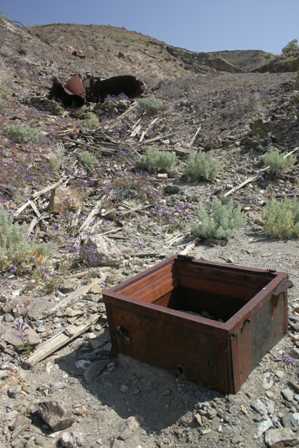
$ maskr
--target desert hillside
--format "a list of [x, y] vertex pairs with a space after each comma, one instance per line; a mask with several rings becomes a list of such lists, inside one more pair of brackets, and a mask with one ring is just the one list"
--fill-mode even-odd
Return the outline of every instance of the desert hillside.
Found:
[[[25, 448], [164, 448], [168, 447], [251, 448], [298, 446], [299, 355], [298, 348], [298, 262], [299, 208], [298, 199], [299, 96], [296, 62], [258, 50], [204, 52], [193, 52], [126, 29], [109, 26], [54, 24], [27, 28], [1, 16], [0, 21], [0, 391], [0, 447]], [[225, 269], [235, 264], [266, 270], [267, 279], [276, 271], [288, 272], [294, 288], [286, 281], [270, 293], [266, 286], [247, 284], [248, 276], [240, 277], [232, 289], [231, 281], [224, 282], [216, 295], [224, 306], [210, 305], [215, 296], [196, 291], [202, 304], [179, 308], [177, 320], [182, 325], [169, 343], [169, 353], [179, 359], [168, 371], [122, 356], [116, 357], [112, 348], [103, 291], [171, 256], [179, 254], [225, 264]], [[245, 335], [239, 344], [224, 345], [231, 316], [227, 311], [229, 302], [235, 318], [251, 301], [255, 306], [237, 331]], [[201, 346], [207, 355], [199, 358], [196, 345], [182, 323], [183, 316], [207, 331]], [[245, 381], [239, 393], [225, 395], [203, 374], [207, 368], [220, 384]], [[197, 384], [191, 382], [179, 356], [193, 358], [200, 377]], [[146, 301], [149, 290], [165, 301], [170, 294], [163, 282], [142, 290]], [[135, 339], [121, 322], [114, 335], [126, 347]], [[221, 331], [220, 350], [210, 349], [211, 322]], [[154, 333], [149, 331], [142, 352], [155, 356]], [[81, 92], [74, 94], [65, 84], [73, 74]], [[233, 361], [225, 371], [216, 366], [224, 353]], [[180, 340], [188, 341], [188, 351], [177, 350]], [[234, 359], [229, 346], [238, 347], [241, 357]], [[165, 344], [163, 326], [158, 321], [161, 343]], [[97, 95], [88, 97], [86, 91], [94, 85]], [[233, 379], [232, 370], [240, 367], [240, 376]], [[127, 82], [141, 88], [130, 92]], [[159, 317], [163, 305], [155, 305]], [[262, 290], [263, 302], [255, 295]], [[140, 332], [150, 327], [140, 325]], [[211, 276], [217, 286], [219, 279]]]

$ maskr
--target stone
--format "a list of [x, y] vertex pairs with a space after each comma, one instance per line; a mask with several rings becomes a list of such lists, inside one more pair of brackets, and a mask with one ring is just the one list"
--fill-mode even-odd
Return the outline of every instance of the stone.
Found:
[[271, 420], [269, 419], [267, 419], [262, 421], [258, 423], [256, 438], [259, 438], [267, 431], [272, 427], [273, 427], [273, 424]]
[[111, 266], [118, 267], [120, 262], [121, 256], [121, 252], [112, 241], [108, 238], [104, 236], [98, 235], [93, 235], [88, 237], [81, 240], [80, 247], [80, 257], [83, 262], [88, 266], [92, 267], [105, 266]]
[[57, 447], [62, 448], [76, 448], [84, 446], [81, 434], [74, 432], [63, 432], [60, 436], [57, 442]]
[[49, 204], [49, 208], [51, 212], [58, 214], [64, 214], [69, 211], [77, 211], [82, 205], [82, 198], [81, 194], [78, 189], [73, 188], [64, 186], [60, 186], [53, 190], [52, 190]]
[[121, 426], [120, 429], [120, 433], [118, 437], [119, 440], [125, 441], [129, 439], [140, 427], [138, 420], [133, 416], [129, 416]]
[[296, 446], [296, 445], [299, 441], [298, 436], [295, 435], [291, 430], [286, 428], [281, 428], [283, 429], [271, 429], [265, 433], [265, 442], [268, 447], [273, 448], [282, 448], [288, 446]]
[[20, 385], [16, 385], [12, 387], [8, 387], [7, 394], [9, 398], [16, 399], [22, 390], [21, 386]]
[[21, 350], [28, 346], [34, 346], [40, 343], [40, 338], [36, 331], [32, 329], [29, 325], [20, 320], [19, 322], [13, 324], [5, 325], [3, 333], [0, 329], [0, 335], [2, 332], [2, 338], [8, 343], [12, 345], [18, 349]]
[[281, 391], [281, 395], [282, 395], [284, 399], [290, 402], [293, 401], [294, 397], [294, 393], [290, 388], [286, 388]]
[[296, 413], [290, 414], [290, 422], [291, 424], [294, 428], [296, 431], [299, 427], [299, 414], [297, 411]]
[[53, 296], [49, 295], [46, 296], [38, 297], [37, 297], [32, 301], [28, 309], [28, 317], [32, 320], [37, 320], [37, 321], [45, 317], [49, 314], [49, 311], [55, 304], [56, 303]]
[[70, 412], [64, 408], [56, 401], [48, 401], [44, 402], [40, 402], [38, 405], [37, 413], [42, 420], [46, 423], [53, 432], [60, 431], [65, 429], [69, 427], [73, 424], [74, 420], [71, 416]]
[[266, 416], [268, 414], [268, 410], [266, 405], [259, 399], [257, 399], [253, 404], [252, 402], [251, 407], [258, 413], [262, 416]]

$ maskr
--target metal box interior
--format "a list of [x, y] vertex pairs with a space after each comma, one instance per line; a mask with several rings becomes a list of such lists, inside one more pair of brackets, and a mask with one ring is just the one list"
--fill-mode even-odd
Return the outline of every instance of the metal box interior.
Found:
[[195, 260], [188, 257], [173, 257], [111, 289], [104, 291], [104, 296], [112, 342], [112, 350], [115, 355], [121, 353], [150, 364], [180, 372], [188, 379], [226, 393], [236, 393], [249, 374], [266, 352], [270, 350], [287, 331], [287, 295], [288, 279], [287, 274]]

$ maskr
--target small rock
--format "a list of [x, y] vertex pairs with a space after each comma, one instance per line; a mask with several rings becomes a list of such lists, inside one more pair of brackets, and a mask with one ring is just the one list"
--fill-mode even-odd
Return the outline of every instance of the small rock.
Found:
[[267, 419], [262, 421], [258, 424], [256, 438], [259, 438], [267, 431], [272, 427], [273, 427], [273, 424], [271, 420], [269, 419]]
[[4, 332], [2, 336], [4, 340], [8, 343], [21, 350], [27, 346], [34, 346], [40, 343], [40, 338], [36, 332], [28, 325], [24, 323], [20, 323], [20, 328], [17, 328], [16, 324], [6, 326]]
[[102, 294], [103, 289], [101, 285], [99, 284], [101, 283], [94, 283], [90, 289], [90, 293], [98, 295]]
[[294, 393], [290, 388], [286, 388], [281, 391], [281, 395], [288, 401], [290, 402], [293, 401], [294, 397]]
[[213, 408], [209, 407], [206, 414], [207, 418], [209, 418], [211, 420], [216, 417], [217, 413], [217, 411]]
[[124, 384], [120, 386], [120, 390], [122, 393], [126, 393], [128, 390], [129, 389], [127, 385]]
[[75, 211], [79, 209], [82, 205], [82, 198], [80, 192], [76, 189], [70, 187], [60, 186], [53, 190], [52, 191], [49, 205], [49, 209], [54, 213], [61, 214], [71, 210]]
[[20, 385], [15, 385], [17, 386], [10, 387], [8, 388], [7, 393], [8, 397], [13, 399], [17, 398], [17, 397], [21, 391], [22, 389]]
[[265, 433], [265, 441], [266, 445], [272, 448], [282, 448], [286, 446], [295, 446], [295, 445], [299, 440], [297, 436], [293, 434], [292, 430], [285, 428], [281, 428], [283, 429], [271, 429]]
[[202, 420], [202, 416], [201, 415], [197, 413], [197, 414], [194, 415], [194, 419], [196, 423], [200, 426], [202, 426], [203, 422]]
[[299, 413], [296, 412], [296, 413], [291, 414], [290, 417], [290, 422], [293, 427], [297, 430], [299, 427]]
[[83, 446], [83, 442], [81, 434], [73, 432], [63, 432], [60, 436], [57, 442], [57, 447], [62, 448], [74, 448], [81, 447]]
[[268, 410], [266, 405], [259, 399], [257, 399], [253, 404], [252, 402], [251, 407], [258, 413], [263, 416], [266, 416], [268, 414]]
[[121, 258], [121, 252], [112, 241], [108, 238], [104, 236], [98, 235], [94, 235], [80, 241], [80, 257], [83, 262], [87, 265], [91, 267], [104, 266], [118, 266]]
[[126, 419], [126, 420], [121, 426], [120, 430], [120, 434], [118, 437], [118, 439], [125, 441], [131, 437], [133, 433], [134, 433], [138, 430], [140, 426], [138, 421], [135, 416], [131, 416]]
[[38, 406], [37, 413], [40, 417], [51, 429], [54, 432], [63, 430], [69, 427], [73, 424], [74, 420], [71, 416], [70, 412], [66, 410], [56, 401], [48, 401], [46, 402], [41, 402]]
[[68, 278], [64, 280], [62, 285], [59, 288], [59, 290], [63, 293], [68, 293], [75, 290], [78, 286], [78, 280], [69, 278]]

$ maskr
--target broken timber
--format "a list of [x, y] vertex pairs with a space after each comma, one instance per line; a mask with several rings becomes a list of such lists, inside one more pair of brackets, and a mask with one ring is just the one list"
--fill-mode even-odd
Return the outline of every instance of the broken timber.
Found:
[[[256, 174], [248, 178], [240, 184], [226, 192], [223, 196], [225, 198], [231, 195], [242, 188], [248, 184], [253, 182], [257, 180], [263, 173], [269, 171], [270, 167], [271, 166], [267, 166], [263, 168], [259, 170], [258, 170]], [[299, 147], [294, 148], [294, 149], [283, 156], [285, 159], [289, 157], [291, 155], [299, 150]]]
[[38, 363], [46, 358], [78, 337], [86, 331], [98, 320], [99, 316], [93, 316], [92, 318], [78, 326], [70, 326], [66, 329], [51, 338], [47, 341], [40, 344], [33, 353], [28, 359], [24, 361], [23, 366], [26, 368], [32, 368]]

